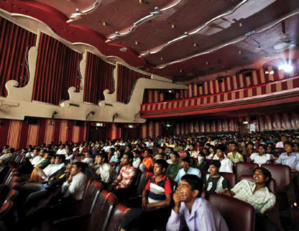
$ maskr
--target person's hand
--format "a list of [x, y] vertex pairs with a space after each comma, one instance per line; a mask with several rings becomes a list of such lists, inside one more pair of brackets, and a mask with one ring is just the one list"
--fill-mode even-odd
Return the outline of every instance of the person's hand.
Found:
[[176, 191], [173, 196], [173, 199], [175, 204], [174, 211], [177, 213], [179, 213], [180, 206], [181, 202], [186, 201], [186, 197], [185, 193], [181, 192], [183, 191], [177, 190]]
[[232, 196], [231, 195], [229, 191], [228, 188], [225, 188], [225, 189], [218, 192], [219, 194], [223, 194], [228, 196]]
[[142, 207], [146, 208], [148, 203], [147, 199], [146, 198], [142, 198]]
[[67, 181], [69, 183], [73, 182], [72, 181], [72, 175], [70, 175]]

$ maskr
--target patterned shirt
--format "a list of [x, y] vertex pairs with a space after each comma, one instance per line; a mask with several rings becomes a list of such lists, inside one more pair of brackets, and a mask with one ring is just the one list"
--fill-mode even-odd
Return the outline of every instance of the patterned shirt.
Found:
[[276, 201], [276, 199], [275, 195], [270, 192], [269, 191], [267, 187], [264, 187], [258, 190], [254, 193], [255, 187], [256, 189], [256, 185], [254, 182], [247, 180], [243, 180], [241, 181], [235, 185], [236, 186], [230, 190], [235, 193], [234, 198], [244, 201], [253, 206], [255, 210], [259, 213], [263, 213], [268, 209], [274, 205]]
[[175, 164], [170, 164], [167, 169], [166, 172], [167, 177], [171, 180], [174, 180], [177, 174], [181, 167], [179, 163]]
[[135, 176], [136, 172], [135, 168], [133, 166], [129, 167], [123, 166], [125, 167], [122, 167], [118, 176], [114, 183], [116, 183], [117, 184], [116, 189], [124, 188], [128, 188], [131, 184]]
[[294, 152], [292, 152], [289, 156], [286, 152], [281, 154], [276, 162], [279, 164], [286, 165], [290, 167], [292, 169], [298, 170], [299, 172], [299, 154]]

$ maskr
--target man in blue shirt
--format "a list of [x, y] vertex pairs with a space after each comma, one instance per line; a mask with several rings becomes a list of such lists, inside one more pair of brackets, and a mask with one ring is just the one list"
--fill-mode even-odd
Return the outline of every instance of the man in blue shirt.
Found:
[[298, 172], [299, 170], [299, 153], [297, 153], [293, 152], [293, 143], [287, 142], [284, 145], [285, 152], [281, 154], [276, 162], [278, 164], [286, 165], [290, 167], [292, 170], [292, 172]]
[[200, 197], [202, 191], [203, 183], [201, 179], [194, 175], [184, 175], [181, 180], [181, 182], [173, 197], [175, 204], [170, 217], [167, 224], [166, 231], [176, 231], [185, 230], [187, 224], [188, 229], [194, 231], [227, 231], [229, 230], [225, 221], [218, 211], [211, 206], [208, 201]]
[[183, 167], [184, 168], [180, 169], [176, 177], [175, 178], [175, 183], [176, 181], [179, 185], [180, 184], [181, 178], [185, 175], [187, 174], [199, 176], [197, 177], [201, 178], [201, 173], [199, 169], [192, 167], [190, 167], [191, 159], [188, 157], [186, 157], [182, 159]]

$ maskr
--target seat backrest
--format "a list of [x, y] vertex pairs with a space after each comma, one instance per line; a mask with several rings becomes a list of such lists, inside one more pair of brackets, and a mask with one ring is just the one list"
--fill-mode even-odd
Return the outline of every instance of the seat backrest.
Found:
[[233, 188], [235, 186], [236, 182], [236, 175], [233, 173], [221, 173], [221, 174], [229, 183], [230, 188]]
[[209, 198], [209, 201], [213, 207], [217, 209], [225, 220], [230, 231], [253, 231], [255, 228], [255, 215], [253, 206], [247, 203], [237, 199], [223, 195], [217, 194], [211, 194]]
[[[267, 186], [270, 191], [274, 194], [276, 194], [276, 181], [272, 178], [268, 184]], [[251, 181], [253, 181], [253, 179], [252, 175], [244, 175], [240, 177], [240, 181], [245, 179]]]
[[115, 195], [105, 190], [103, 190], [98, 197], [93, 210], [88, 228], [88, 231], [104, 231], [106, 228], [109, 220], [114, 208], [117, 203], [117, 199]]
[[99, 182], [96, 181], [92, 181], [88, 186], [83, 199], [82, 204], [77, 208], [80, 210], [80, 214], [85, 214], [89, 213], [91, 214], [97, 199], [99, 195], [103, 188], [103, 185]]
[[254, 169], [258, 167], [258, 164], [253, 163], [249, 163], [239, 162], [236, 164], [236, 171], [237, 181], [239, 181], [240, 176], [245, 175], [252, 175]]
[[6, 198], [6, 200], [12, 201], [16, 200], [15, 199], [19, 194], [19, 192], [17, 190], [11, 189]]
[[4, 216], [10, 212], [12, 210], [13, 206], [13, 202], [12, 202], [8, 200], [6, 201], [1, 205], [0, 210], [0, 220], [3, 220]]
[[121, 204], [118, 204], [115, 209], [112, 215], [110, 221], [109, 219], [108, 225], [106, 231], [118, 231], [119, 229], [120, 223], [122, 218], [126, 212], [130, 210], [129, 208]]
[[272, 175], [272, 177], [276, 182], [276, 192], [278, 193], [282, 193], [284, 192], [290, 187], [291, 183], [291, 170], [289, 166], [285, 165], [264, 164], [263, 164], [262, 167], [263, 167], [270, 171]]
[[146, 174], [142, 174], [140, 178], [139, 183], [137, 187], [137, 195], [142, 195], [142, 193], [147, 183], [151, 176], [150, 176]]

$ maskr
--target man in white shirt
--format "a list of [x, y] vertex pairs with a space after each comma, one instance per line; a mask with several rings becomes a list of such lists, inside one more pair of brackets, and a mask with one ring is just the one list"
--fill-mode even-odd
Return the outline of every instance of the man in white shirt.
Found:
[[86, 165], [92, 166], [94, 162], [93, 158], [91, 157], [91, 153], [92, 152], [88, 151], [84, 153], [85, 158], [82, 160], [82, 162], [88, 164]]
[[43, 152], [39, 152], [41, 151], [38, 149], [34, 149], [33, 152], [34, 157], [33, 158], [31, 161], [31, 164], [35, 167], [43, 160], [42, 155], [43, 157]]
[[261, 144], [258, 147], [258, 153], [252, 153], [250, 157], [250, 161], [251, 159], [252, 161], [260, 166], [263, 164], [266, 164], [271, 162], [274, 158], [275, 157], [271, 154], [266, 154], [266, 146]]
[[96, 164], [99, 166], [96, 171], [96, 174], [100, 176], [100, 181], [106, 184], [112, 183], [114, 179], [115, 179], [117, 175], [114, 168], [109, 164], [107, 163], [108, 159], [107, 154], [104, 152], [102, 152], [96, 155]]
[[177, 175], [174, 180], [176, 182], [179, 184], [181, 182], [181, 178], [185, 175], [187, 174], [191, 175], [195, 175], [200, 178], [201, 178], [201, 173], [199, 169], [192, 167], [190, 167], [190, 165], [191, 161], [189, 157], [186, 157], [182, 159], [183, 164], [183, 168], [179, 170], [178, 174]]
[[56, 154], [59, 155], [67, 155], [65, 147], [65, 145], [61, 145], [59, 149], [57, 150]]
[[217, 148], [216, 153], [216, 154], [213, 159], [215, 160], [219, 160], [221, 164], [219, 171], [221, 173], [233, 173], [233, 165], [232, 161], [228, 159], [221, 148]]
[[61, 191], [63, 195], [63, 198], [71, 198], [75, 200], [81, 200], [83, 197], [84, 192], [87, 182], [87, 177], [84, 173], [85, 167], [84, 163], [80, 162], [75, 162], [77, 163], [73, 163], [70, 171], [70, 175], [66, 182], [62, 185], [62, 187]]

